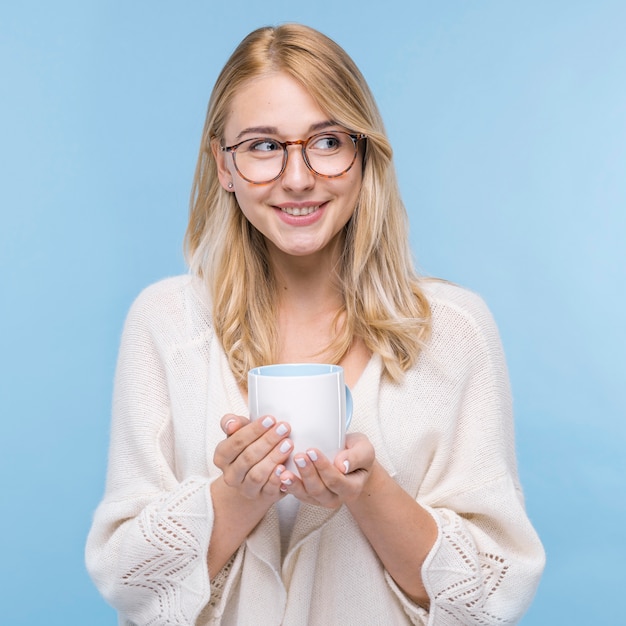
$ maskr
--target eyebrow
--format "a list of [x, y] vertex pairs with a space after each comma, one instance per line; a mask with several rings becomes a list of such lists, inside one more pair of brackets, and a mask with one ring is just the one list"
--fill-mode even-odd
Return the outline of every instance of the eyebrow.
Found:
[[[252, 127], [248, 127], [239, 132], [234, 141], [239, 141], [244, 136], [248, 134], [259, 135], [279, 135], [280, 133], [277, 127], [269, 126], [256, 126]], [[314, 133], [333, 126], [338, 126], [339, 124], [332, 120], [326, 120], [326, 121], [315, 123], [309, 127], [309, 133]]]

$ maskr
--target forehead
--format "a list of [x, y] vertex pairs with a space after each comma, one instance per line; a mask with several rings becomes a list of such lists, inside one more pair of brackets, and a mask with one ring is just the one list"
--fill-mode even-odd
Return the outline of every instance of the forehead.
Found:
[[248, 133], [254, 134], [256, 129], [274, 129], [276, 133], [287, 138], [301, 138], [302, 134], [319, 125], [330, 120], [329, 115], [325, 113], [307, 89], [292, 77], [282, 72], [278, 72], [252, 79], [243, 84], [230, 103], [225, 126], [225, 134], [228, 140], [235, 140]]

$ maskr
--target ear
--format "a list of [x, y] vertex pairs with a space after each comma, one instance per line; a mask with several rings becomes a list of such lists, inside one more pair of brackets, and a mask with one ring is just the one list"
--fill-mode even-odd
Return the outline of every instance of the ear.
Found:
[[232, 159], [229, 154], [221, 150], [218, 138], [211, 139], [211, 148], [217, 167], [218, 178], [222, 187], [229, 192], [233, 192], [233, 174], [230, 168], [232, 165]]

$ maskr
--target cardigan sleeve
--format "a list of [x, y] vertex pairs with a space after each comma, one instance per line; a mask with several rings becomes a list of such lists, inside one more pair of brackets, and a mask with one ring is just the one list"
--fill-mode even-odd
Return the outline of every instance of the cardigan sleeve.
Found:
[[437, 417], [443, 433], [418, 492], [417, 499], [432, 515], [438, 527], [438, 538], [422, 566], [422, 578], [430, 599], [430, 608], [427, 612], [410, 602], [387, 575], [388, 581], [400, 599], [413, 623], [431, 626], [492, 626], [517, 623], [530, 605], [545, 564], [543, 547], [527, 516], [516, 467], [512, 405], [507, 368], [497, 329], [489, 311], [479, 296], [457, 288], [445, 287], [445, 291], [453, 291], [456, 302], [433, 302], [435, 321], [431, 357], [445, 384], [445, 400], [438, 399], [438, 405], [447, 404], [448, 408]]
[[177, 475], [165, 363], [168, 346], [158, 325], [153, 323], [153, 311], [140, 296], [131, 309], [123, 332], [115, 380], [109, 462], [105, 495], [95, 513], [86, 548], [86, 566], [94, 582], [104, 597], [120, 613], [120, 618], [137, 625], [194, 624], [197, 616], [210, 599], [210, 585], [206, 560], [213, 516], [209, 488], [211, 480], [207, 475], [188, 476], [179, 482]]

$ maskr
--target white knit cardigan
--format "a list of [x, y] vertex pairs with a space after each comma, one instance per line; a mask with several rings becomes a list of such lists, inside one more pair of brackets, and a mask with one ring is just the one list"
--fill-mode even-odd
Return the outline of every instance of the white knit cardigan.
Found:
[[482, 300], [469, 291], [442, 282], [424, 282], [433, 313], [433, 334], [428, 346], [400, 385], [381, 377], [381, 359], [374, 355], [353, 390], [354, 408], [351, 430], [365, 433], [375, 447], [377, 458], [393, 478], [435, 517], [439, 535], [420, 572], [431, 601], [429, 613], [412, 603], [395, 584], [345, 507], [333, 511], [308, 505], [300, 506], [287, 555], [281, 561], [278, 516], [273, 507], [214, 580], [208, 578], [207, 554], [213, 521], [209, 484], [221, 474], [212, 461], [214, 447], [224, 436], [218, 421], [228, 411], [247, 416], [247, 408], [211, 325], [210, 311], [198, 280], [187, 275], [160, 281], [143, 292], [130, 310], [123, 333], [115, 384], [109, 465], [105, 495], [95, 514], [86, 549], [87, 568], [105, 599], [118, 611], [120, 625], [275, 626], [381, 625], [479, 626], [517, 623], [531, 602], [544, 565], [544, 550], [526, 515], [516, 468], [510, 392], [506, 367], [496, 327]]

